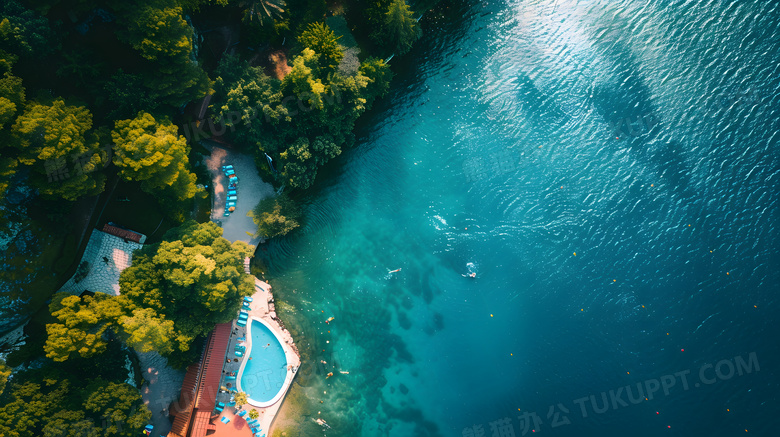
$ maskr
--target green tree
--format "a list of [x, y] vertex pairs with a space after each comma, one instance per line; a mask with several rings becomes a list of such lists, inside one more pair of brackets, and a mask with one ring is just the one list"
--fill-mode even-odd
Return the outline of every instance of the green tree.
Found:
[[162, 242], [157, 245], [148, 245], [134, 254], [132, 266], [124, 270], [120, 276], [120, 287], [122, 295], [139, 307], [153, 309], [160, 317], [173, 322], [172, 352], [162, 354], [168, 357], [171, 364], [182, 368], [197, 359], [190, 347], [196, 338], [204, 338], [216, 324], [231, 321], [237, 313], [242, 297], [252, 294], [254, 289], [253, 280], [243, 272], [243, 259], [253, 254], [253, 247], [241, 242], [231, 243], [221, 237], [222, 229], [213, 222], [200, 224], [191, 220], [166, 233]]
[[[334, 157], [341, 153], [340, 147], [335, 144], [332, 137], [327, 135], [318, 137], [310, 144], [308, 139], [304, 137], [298, 139], [284, 152], [280, 154], [281, 159], [284, 164], [282, 174], [293, 188], [307, 189], [311, 187], [316, 176], [318, 168]], [[266, 226], [278, 221], [278, 217], [270, 216], [268, 222], [264, 222]], [[278, 224], [268, 229], [276, 231]], [[291, 230], [287, 229], [285, 233]]]
[[300, 226], [301, 214], [299, 207], [284, 193], [276, 197], [267, 198], [260, 201], [254, 209], [251, 214], [254, 221], [258, 227], [258, 235], [268, 238], [285, 235]]
[[[32, 103], [22, 115], [18, 116], [12, 128], [15, 146], [19, 149], [18, 160], [22, 165], [33, 166], [35, 177], [32, 182], [42, 194], [51, 197], [60, 197], [67, 200], [75, 200], [82, 196], [99, 194], [103, 190], [105, 177], [99, 170], [102, 166], [103, 160], [100, 152], [98, 138], [94, 133], [87, 134], [92, 126], [92, 115], [85, 107], [66, 105], [62, 99], [56, 99], [50, 104]], [[51, 173], [54, 169], [66, 167], [69, 161], [74, 164], [72, 174], [68, 173], [62, 182], [52, 181]]]
[[249, 22], [257, 22], [261, 25], [270, 25], [285, 12], [286, 2], [283, 0], [243, 0], [238, 3], [239, 5], [244, 8], [244, 21]]
[[5, 0], [0, 3], [0, 50], [10, 52], [25, 57], [34, 57], [39, 59], [57, 51], [60, 46], [58, 35], [50, 26], [47, 18], [42, 16], [35, 12], [27, 9], [15, 0]]
[[0, 357], [0, 395], [2, 395], [9, 377], [12, 373], [12, 369], [7, 366], [5, 361]]
[[291, 70], [284, 78], [281, 85], [281, 91], [285, 97], [290, 96], [294, 96], [307, 104], [311, 108], [321, 109], [323, 105], [322, 95], [326, 90], [325, 86], [322, 81], [318, 76], [318, 65], [319, 55], [309, 48], [305, 48], [302, 53], [293, 60], [293, 65]]
[[88, 375], [79, 374], [72, 377], [53, 366], [24, 372], [14, 377], [23, 381], [12, 383], [4, 404], [0, 408], [0, 435], [7, 437], [129, 437], [137, 435], [151, 417], [151, 413], [143, 403], [139, 391], [128, 384], [97, 379], [90, 379]]
[[409, 7], [404, 0], [393, 0], [385, 16], [384, 31], [383, 37], [389, 50], [399, 55], [403, 55], [409, 51], [414, 43], [421, 35], [421, 31]]
[[131, 315], [121, 317], [118, 322], [122, 327], [126, 337], [126, 343], [141, 352], [157, 351], [162, 354], [167, 354], [173, 351], [173, 346], [172, 341], [175, 337], [174, 324], [172, 320], [166, 320], [157, 314], [153, 308], [135, 308]]
[[311, 23], [302, 34], [297, 38], [302, 47], [311, 49], [319, 55], [319, 66], [330, 72], [335, 71], [344, 56], [341, 48], [338, 43], [338, 39], [332, 29], [323, 22], [318, 23]]
[[129, 307], [123, 299], [113, 297], [104, 293], [97, 293], [93, 296], [86, 296], [82, 298], [64, 293], [56, 293], [50, 304], [50, 310], [53, 316], [58, 319], [58, 323], [47, 324], [46, 328], [48, 336], [44, 349], [47, 357], [59, 362], [64, 361], [76, 354], [82, 357], [88, 357], [104, 352], [107, 345], [104, 335], [107, 329], [117, 326], [119, 319], [127, 313]]
[[120, 32], [119, 36], [139, 52], [143, 58], [153, 61], [163, 58], [177, 58], [186, 60], [192, 50], [192, 41], [193, 33], [188, 23], [183, 19], [181, 7], [172, 5], [159, 5], [150, 4], [139, 7], [132, 7], [131, 12], [127, 13], [122, 21], [126, 27]]
[[365, 60], [361, 65], [359, 69], [360, 73], [369, 79], [369, 83], [363, 93], [368, 102], [373, 102], [376, 98], [385, 96], [389, 90], [393, 74], [388, 65], [381, 59], [372, 57]]
[[244, 392], [238, 392], [237, 394], [236, 392], [234, 399], [237, 407], [241, 407], [247, 403], [247, 394]]
[[256, 419], [259, 417], [259, 413], [258, 412], [256, 409], [252, 409], [248, 412], [248, 416], [252, 419]]
[[151, 418], [151, 411], [144, 405], [139, 391], [126, 383], [111, 382], [100, 379], [94, 379], [84, 390], [83, 408], [94, 416], [106, 419], [105, 435], [128, 436], [136, 435], [138, 430], [142, 429]]
[[178, 134], [178, 130], [167, 118], [158, 121], [150, 114], [141, 111], [134, 119], [117, 121], [111, 134], [115, 144], [114, 164], [120, 168], [120, 175], [124, 180], [140, 182], [143, 190], [152, 193], [156, 193], [162, 190], [170, 197], [177, 200], [191, 199], [201, 191], [196, 186], [196, 175], [190, 171], [188, 156], [190, 150], [185, 138]]

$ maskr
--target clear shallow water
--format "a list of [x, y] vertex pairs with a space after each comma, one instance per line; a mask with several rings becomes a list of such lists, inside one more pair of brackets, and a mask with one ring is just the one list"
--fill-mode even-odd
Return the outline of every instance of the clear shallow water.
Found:
[[[481, 435], [497, 435], [503, 418], [519, 437], [524, 431], [521, 414], [537, 413], [541, 433], [563, 436], [730, 436], [747, 429], [754, 435], [773, 435], [778, 409], [777, 294], [780, 282], [777, 223], [780, 162], [778, 157], [779, 9], [771, 2], [556, 1], [458, 3], [425, 18], [426, 36], [409, 56], [394, 65], [399, 74], [390, 96], [366, 120], [359, 147], [344, 154], [319, 181], [322, 188], [310, 197], [304, 231], [257, 252], [268, 268], [281, 316], [290, 329], [305, 360], [285, 407], [299, 417], [301, 435], [321, 435], [311, 418], [322, 417], [334, 428], [326, 435], [363, 436]], [[638, 384], [649, 400], [633, 404], [619, 388]], [[668, 390], [646, 395], [664, 376]], [[293, 407], [302, 394], [312, 402]], [[461, 276], [476, 271], [475, 280]]]
[[259, 402], [267, 402], [273, 399], [282, 387], [286, 376], [287, 360], [282, 346], [274, 334], [262, 323], [256, 320], [252, 320], [250, 329], [251, 335], [251, 349], [245, 359], [247, 360], [241, 376], [241, 390], [245, 392], [250, 399]]

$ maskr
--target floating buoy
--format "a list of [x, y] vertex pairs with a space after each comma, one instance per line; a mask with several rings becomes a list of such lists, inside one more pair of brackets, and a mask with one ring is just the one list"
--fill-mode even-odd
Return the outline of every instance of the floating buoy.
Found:
[[577, 253], [575, 252], [573, 252], [573, 256], [577, 256]]
[[493, 314], [490, 314], [490, 317], [493, 317]]

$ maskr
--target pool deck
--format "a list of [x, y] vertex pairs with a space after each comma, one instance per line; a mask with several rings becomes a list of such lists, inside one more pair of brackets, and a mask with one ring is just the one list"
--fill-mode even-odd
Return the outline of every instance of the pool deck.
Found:
[[[291, 335], [280, 323], [276, 315], [270, 285], [255, 278], [255, 287], [256, 291], [252, 296], [253, 300], [250, 304], [249, 319], [254, 318], [260, 319], [268, 325], [280, 341], [288, 361], [288, 376], [294, 376], [301, 363], [299, 354]], [[236, 390], [236, 380], [229, 380], [225, 378], [234, 372], [238, 378], [240, 366], [247, 355], [237, 360], [234, 354], [235, 345], [239, 343], [237, 339], [241, 337], [246, 338], [247, 331], [246, 326], [242, 327], [237, 325], [234, 321], [225, 364], [223, 369], [224, 373], [220, 383], [221, 388], [230, 384], [229, 389]], [[250, 436], [251, 432], [245, 419], [236, 415], [237, 411], [234, 407], [225, 407], [221, 415], [231, 420], [226, 425], [218, 419], [212, 422], [216, 424], [216, 432], [210, 435], [217, 437]], [[290, 386], [286, 386], [284, 395], [275, 403], [267, 407], [255, 407], [249, 404], [242, 406], [246, 410], [257, 410], [260, 415], [258, 420], [262, 435], [271, 436], [270, 429], [274, 419]], [[231, 396], [229, 393], [220, 393], [217, 400], [228, 404]]]

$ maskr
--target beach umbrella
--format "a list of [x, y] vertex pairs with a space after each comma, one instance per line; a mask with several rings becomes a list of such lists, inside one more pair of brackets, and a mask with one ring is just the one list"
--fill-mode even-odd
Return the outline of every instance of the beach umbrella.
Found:
[[229, 210], [231, 212], [235, 211], [235, 207], [230, 207]]

